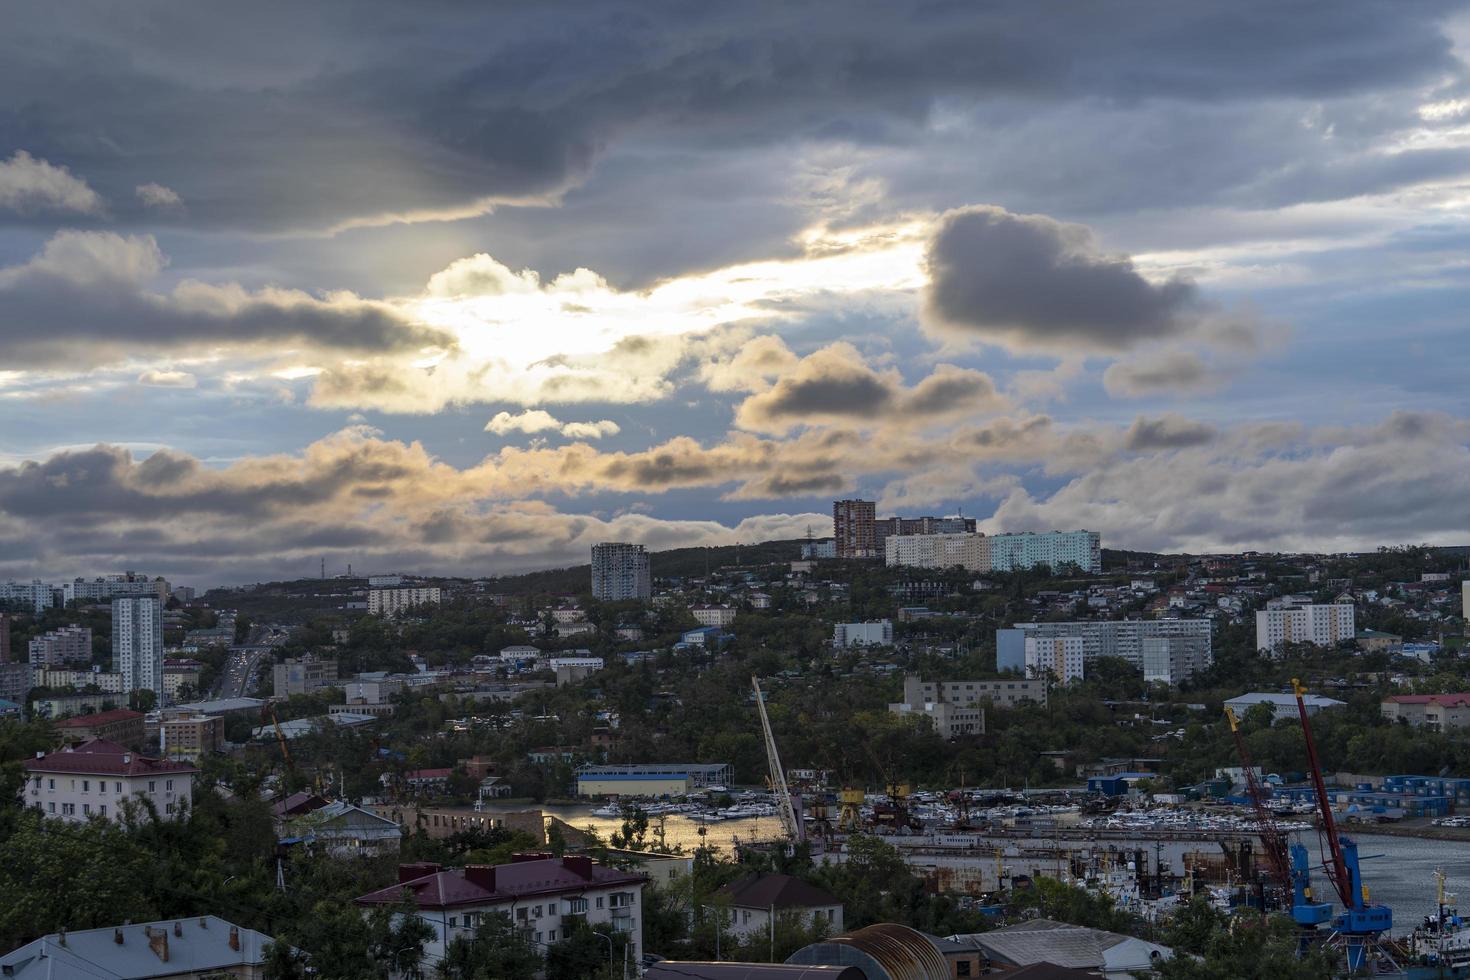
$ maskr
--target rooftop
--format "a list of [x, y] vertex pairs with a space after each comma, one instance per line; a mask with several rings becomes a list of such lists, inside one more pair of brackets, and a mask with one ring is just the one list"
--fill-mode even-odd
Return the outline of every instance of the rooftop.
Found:
[[47, 935], [0, 957], [6, 975], [21, 978], [83, 977], [101, 980], [139, 980], [143, 978], [190, 976], [242, 966], [257, 966], [263, 962], [265, 948], [274, 942], [269, 935], [238, 927], [213, 915]]
[[795, 877], [782, 874], [754, 874], [725, 886], [718, 890], [717, 894], [728, 897], [732, 906], [750, 908], [804, 908], [837, 906], [842, 904], [840, 900], [824, 890]]
[[1387, 697], [1384, 701], [1400, 704], [1434, 704], [1444, 707], [1459, 707], [1470, 706], [1470, 692], [1415, 695], [1394, 695]]
[[191, 765], [145, 757], [116, 743], [100, 739], [93, 739], [74, 747], [70, 747], [26, 761], [25, 768], [30, 772], [76, 773], [82, 774], [142, 776], [153, 774], [198, 773], [198, 769]]
[[88, 728], [100, 725], [133, 720], [141, 720], [145, 717], [142, 713], [122, 708], [95, 713], [78, 715], [55, 722], [55, 727], [64, 729], [83, 728]]
[[590, 858], [569, 856], [560, 858], [527, 855], [505, 865], [471, 865], [460, 869], [444, 870], [437, 864], [401, 865], [399, 882], [355, 899], [358, 905], [392, 905], [402, 901], [406, 890], [420, 909], [437, 909], [505, 903], [524, 897], [567, 892], [581, 893], [589, 888], [640, 885], [648, 880], [646, 875], [620, 871], [596, 864]]

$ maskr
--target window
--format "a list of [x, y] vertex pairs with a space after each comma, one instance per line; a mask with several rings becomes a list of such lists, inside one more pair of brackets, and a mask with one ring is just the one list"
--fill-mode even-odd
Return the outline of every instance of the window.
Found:
[[596, 899], [596, 908], [601, 910], [604, 906], [604, 897], [599, 895]]
[[156, 792], [156, 781], [150, 780], [148, 783], [148, 792], [151, 793]]
[[173, 784], [173, 779], [166, 780], [166, 791], [172, 791], [174, 787]]
[[175, 809], [174, 804], [170, 802], [171, 803], [167, 803], [165, 809], [167, 814], [173, 814]]
[[48, 812], [54, 815], [56, 812], [56, 806], [55, 802], [49, 802], [48, 805]]
[[104, 819], [107, 815], [107, 805], [103, 804], [99, 806], [99, 813]]
[[971, 976], [971, 963], [967, 960], [956, 960], [956, 977], [967, 977]]
[[123, 790], [123, 786], [120, 781], [114, 783], [115, 789], [115, 793], [121, 794]]
[[55, 780], [56, 779], [52, 778], [48, 780], [48, 790], [54, 791], [56, 787], [55, 784]]
[[557, 940], [557, 930], [553, 929], [548, 931], [547, 938], [548, 943], [555, 943]]
[[83, 780], [83, 784], [82, 789], [83, 792], [90, 792], [90, 780]]
[[91, 812], [91, 805], [85, 802], [82, 806], [82, 810], [84, 815], [90, 816]]
[[451, 916], [448, 920], [448, 927], [452, 929], [456, 928], [458, 923], [457, 917]]
[[75, 815], [75, 804], [69, 803], [64, 803], [62, 806], [62, 815], [66, 816]]

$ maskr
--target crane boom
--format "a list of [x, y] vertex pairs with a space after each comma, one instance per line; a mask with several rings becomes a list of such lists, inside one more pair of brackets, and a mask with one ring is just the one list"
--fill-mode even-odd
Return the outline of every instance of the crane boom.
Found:
[[273, 705], [268, 703], [266, 708], [273, 724], [278, 741], [283, 754], [283, 758], [288, 770], [294, 773], [294, 764], [288, 748], [287, 741]]
[[1358, 907], [1362, 904], [1351, 881], [1346, 860], [1330, 802], [1327, 798], [1325, 784], [1311, 729], [1308, 712], [1304, 700], [1305, 689], [1297, 678], [1293, 678], [1292, 682], [1301, 720], [1311, 777], [1321, 819], [1322, 833], [1328, 846], [1330, 862], [1325, 869], [1345, 908], [1350, 910]]
[[801, 841], [803, 828], [787, 784], [766, 709], [763, 694], [757, 678], [752, 675], [752, 684], [761, 723], [768, 761], [772, 789], [777, 797], [778, 815], [786, 834], [793, 844]]
[[1225, 710], [1241, 761], [1245, 776], [1247, 791], [1253, 807], [1260, 837], [1269, 863], [1276, 878], [1284, 886], [1290, 888], [1292, 884], [1292, 873], [1286, 836], [1282, 833], [1265, 801], [1265, 794], [1258, 778], [1246, 743], [1233, 710], [1227, 705]]

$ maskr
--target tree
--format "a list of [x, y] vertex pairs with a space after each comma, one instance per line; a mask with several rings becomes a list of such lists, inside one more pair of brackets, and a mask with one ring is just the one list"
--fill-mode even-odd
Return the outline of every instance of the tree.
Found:
[[146, 713], [155, 709], [157, 702], [157, 693], [147, 688], [138, 688], [129, 693], [128, 701], [130, 710]]
[[522, 931], [516, 929], [508, 915], [496, 914], [482, 919], [472, 938], [457, 937], [447, 948], [445, 957], [438, 969], [439, 975], [446, 980], [531, 980], [542, 966], [542, 959], [535, 946]]
[[610, 980], [621, 976], [622, 964], [629, 942], [629, 937], [605, 924], [590, 928], [585, 923], [572, 929], [567, 938], [548, 947], [546, 957], [546, 980], [588, 980], [592, 978], [604, 978]]

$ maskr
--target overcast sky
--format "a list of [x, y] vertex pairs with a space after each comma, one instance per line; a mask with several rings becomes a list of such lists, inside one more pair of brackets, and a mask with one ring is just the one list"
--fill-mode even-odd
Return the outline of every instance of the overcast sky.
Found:
[[1167, 550], [1348, 550], [1404, 543], [1470, 543], [1470, 262], [1470, 9], [1448, 2], [860, 2], [352, 3], [19, 2], [0, 31], [0, 577], [55, 579], [131, 568], [201, 585], [355, 569], [487, 574], [581, 562], [596, 540], [637, 540], [658, 548], [828, 534], [833, 496], [871, 496], [882, 514], [967, 513], [990, 531], [1088, 527], [1109, 547]]

